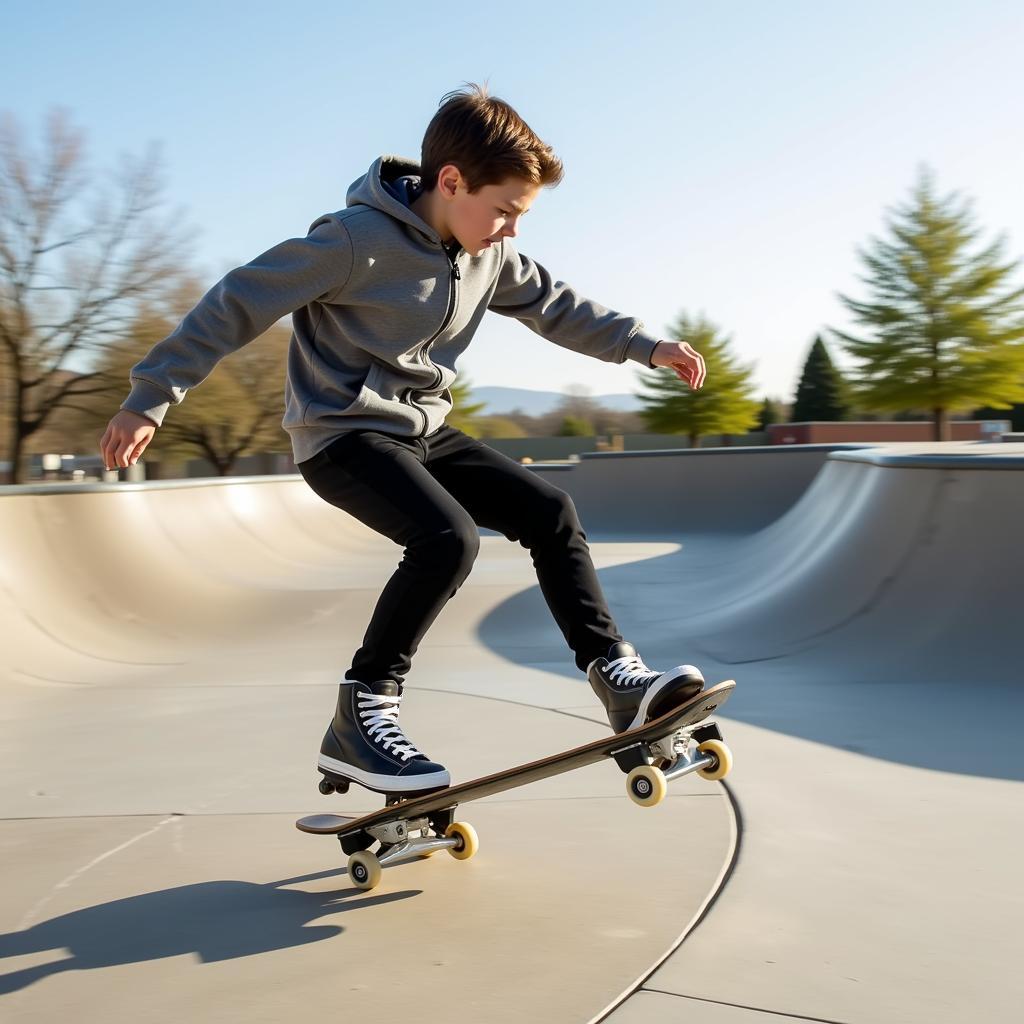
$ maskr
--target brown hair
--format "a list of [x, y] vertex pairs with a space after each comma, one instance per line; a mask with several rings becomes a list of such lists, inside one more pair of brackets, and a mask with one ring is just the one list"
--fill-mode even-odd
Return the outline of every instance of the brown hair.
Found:
[[488, 185], [497, 184], [509, 177], [521, 178], [537, 186], [556, 186], [563, 178], [563, 166], [550, 147], [543, 142], [509, 104], [488, 94], [487, 87], [465, 82], [466, 89], [447, 93], [425, 131], [421, 149], [421, 167], [424, 190], [430, 192], [435, 188], [440, 170], [448, 163], [458, 166], [471, 194]]

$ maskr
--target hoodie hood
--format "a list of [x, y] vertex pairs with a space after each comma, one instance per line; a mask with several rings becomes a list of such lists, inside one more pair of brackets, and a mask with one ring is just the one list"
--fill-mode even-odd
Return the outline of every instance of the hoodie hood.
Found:
[[415, 160], [395, 155], [382, 155], [373, 162], [366, 173], [352, 182], [347, 191], [346, 202], [347, 207], [363, 205], [372, 207], [388, 214], [424, 234], [434, 242], [441, 244], [439, 233], [411, 210], [410, 206], [423, 192], [421, 165]]

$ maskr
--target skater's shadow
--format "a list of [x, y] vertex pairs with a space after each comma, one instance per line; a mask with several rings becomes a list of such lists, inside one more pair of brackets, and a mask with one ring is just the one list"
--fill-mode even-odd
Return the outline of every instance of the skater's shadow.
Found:
[[153, 960], [190, 953], [203, 962], [227, 960], [310, 943], [340, 934], [345, 929], [337, 924], [308, 925], [319, 918], [383, 904], [417, 895], [416, 889], [369, 896], [358, 890], [302, 891], [283, 887], [345, 873], [332, 870], [261, 884], [232, 880], [220, 880], [151, 892], [76, 911], [43, 921], [22, 931], [0, 934], [0, 958], [12, 958], [51, 950], [71, 954], [65, 958], [0, 975], [0, 995], [23, 989], [43, 978], [64, 971], [92, 969]]

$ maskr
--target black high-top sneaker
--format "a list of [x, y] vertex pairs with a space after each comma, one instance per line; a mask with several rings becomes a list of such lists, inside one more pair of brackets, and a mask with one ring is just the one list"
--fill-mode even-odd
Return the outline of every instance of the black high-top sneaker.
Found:
[[344, 680], [339, 687], [338, 705], [332, 722], [325, 735], [318, 760], [318, 768], [328, 781], [351, 780], [370, 790], [387, 794], [399, 794], [443, 788], [450, 784], [450, 775], [443, 766], [430, 760], [405, 737], [398, 723], [400, 697], [398, 684], [386, 679], [370, 684], [353, 680]]
[[704, 685], [702, 673], [693, 665], [682, 665], [661, 673], [646, 666], [632, 645], [621, 640], [610, 647], [607, 657], [600, 657], [589, 663], [587, 672], [590, 683], [604, 705], [613, 729], [617, 733], [639, 726], [683, 703], [701, 691]]

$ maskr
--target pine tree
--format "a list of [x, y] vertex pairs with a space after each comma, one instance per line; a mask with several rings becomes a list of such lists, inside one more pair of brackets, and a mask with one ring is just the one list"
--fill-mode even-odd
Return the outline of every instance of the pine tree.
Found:
[[833, 422], [848, 419], [849, 405], [845, 397], [845, 384], [839, 372], [832, 362], [824, 343], [819, 335], [815, 339], [805, 364], [797, 390], [795, 402], [792, 413], [792, 422]]
[[784, 415], [785, 415], [781, 402], [772, 399], [766, 396], [758, 414], [758, 430], [765, 431], [769, 425], [783, 422]]
[[750, 380], [754, 368], [738, 365], [728, 351], [729, 339], [719, 339], [717, 328], [702, 316], [694, 320], [682, 313], [668, 337], [687, 341], [705, 360], [706, 378], [700, 390], [694, 391], [668, 367], [642, 371], [641, 384], [649, 390], [637, 392], [644, 407], [639, 414], [650, 432], [688, 434], [690, 447], [698, 447], [702, 436], [710, 434], [742, 434], [756, 426], [759, 407]]
[[467, 379], [457, 378], [450, 389], [453, 407], [446, 418], [446, 422], [472, 436], [477, 436], [482, 426], [478, 423], [479, 415], [485, 407], [486, 403], [472, 403], [471, 386]]
[[966, 249], [981, 233], [973, 227], [970, 201], [955, 209], [955, 195], [936, 199], [932, 173], [923, 167], [910, 205], [897, 209], [887, 225], [893, 236], [889, 241], [872, 238], [872, 247], [859, 253], [871, 273], [862, 279], [874, 295], [872, 301], [862, 302], [839, 295], [858, 323], [873, 330], [873, 337], [859, 338], [832, 328], [847, 350], [862, 363], [854, 382], [858, 404], [873, 410], [929, 409], [933, 415], [936, 440], [950, 440], [950, 415], [984, 405], [1002, 409], [1024, 400], [1024, 323], [1021, 313], [1024, 287], [998, 293], [1017, 264], [1000, 262], [1004, 236], [973, 256]]

